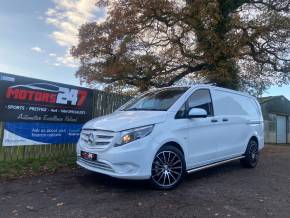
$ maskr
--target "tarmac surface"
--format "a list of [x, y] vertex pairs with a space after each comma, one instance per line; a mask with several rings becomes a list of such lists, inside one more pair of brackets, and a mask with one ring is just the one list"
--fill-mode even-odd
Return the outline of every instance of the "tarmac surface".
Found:
[[146, 181], [124, 181], [93, 173], [80, 169], [56, 173], [52, 175], [39, 176], [6, 181], [0, 181], [0, 217], [98, 217], [102, 218], [119, 217], [236, 217], [290, 217], [290, 146], [268, 146], [262, 152], [258, 166], [254, 169], [246, 169], [240, 166], [239, 161], [234, 162], [192, 174], [187, 176], [183, 183], [175, 190], [169, 191], [160, 191], [152, 190]]

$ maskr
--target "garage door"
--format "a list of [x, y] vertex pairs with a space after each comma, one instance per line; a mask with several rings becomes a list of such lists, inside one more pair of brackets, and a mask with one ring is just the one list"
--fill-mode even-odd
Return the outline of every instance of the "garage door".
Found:
[[287, 120], [285, 116], [277, 116], [277, 143], [281, 143], [286, 144], [287, 140], [287, 133], [286, 135], [287, 129]]

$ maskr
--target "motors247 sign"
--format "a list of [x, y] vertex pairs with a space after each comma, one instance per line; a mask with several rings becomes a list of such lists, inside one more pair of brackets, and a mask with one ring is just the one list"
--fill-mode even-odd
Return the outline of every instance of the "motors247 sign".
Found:
[[93, 90], [56, 83], [39, 80], [8, 74], [0, 73], [0, 121], [40, 122], [69, 123], [84, 123], [92, 118]]

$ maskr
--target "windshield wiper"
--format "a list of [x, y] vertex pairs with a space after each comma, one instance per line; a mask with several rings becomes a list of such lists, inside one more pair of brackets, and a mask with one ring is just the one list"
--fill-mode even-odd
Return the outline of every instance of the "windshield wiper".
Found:
[[124, 110], [126, 111], [136, 111], [140, 109], [137, 108], [130, 108], [128, 109]]
[[147, 108], [130, 108], [125, 111], [167, 111], [165, 109], [161, 109]]

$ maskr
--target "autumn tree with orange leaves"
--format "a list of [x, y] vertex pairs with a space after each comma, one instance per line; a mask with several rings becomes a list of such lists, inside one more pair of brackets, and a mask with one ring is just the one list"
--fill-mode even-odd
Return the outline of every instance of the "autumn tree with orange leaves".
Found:
[[72, 55], [80, 60], [81, 65], [76, 75], [85, 83], [101, 83], [109, 90], [114, 91], [123, 90], [131, 90], [144, 91], [153, 87], [162, 87], [177, 84], [187, 84], [201, 82], [207, 82], [214, 83], [219, 86], [246, 91], [258, 95], [274, 84], [284, 84], [289, 82], [290, 78], [289, 70], [290, 56], [290, 0], [101, 0], [97, 2], [97, 6], [106, 9], [107, 13], [106, 19], [102, 22], [89, 23], [82, 26], [79, 33], [79, 44], [71, 50]]

